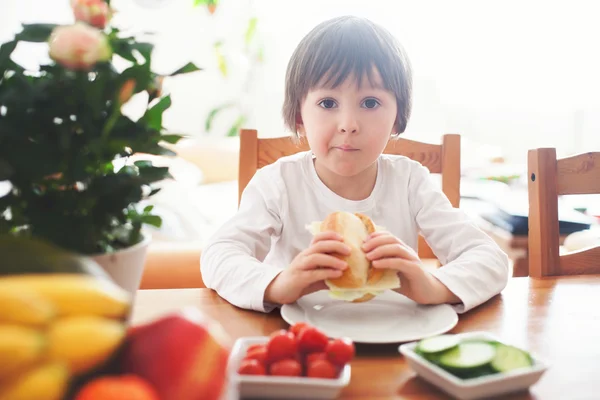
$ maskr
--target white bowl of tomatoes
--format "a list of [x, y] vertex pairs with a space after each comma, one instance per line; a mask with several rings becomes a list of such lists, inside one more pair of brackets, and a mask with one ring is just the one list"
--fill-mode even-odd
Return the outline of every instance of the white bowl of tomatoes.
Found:
[[329, 339], [321, 330], [304, 323], [298, 323], [287, 329], [283, 329], [273, 332], [270, 336], [242, 337], [235, 342], [229, 360], [229, 371], [230, 383], [234, 386], [241, 397], [332, 399], [338, 397], [341, 390], [349, 384], [351, 372], [350, 362], [355, 354], [354, 342], [346, 338]]

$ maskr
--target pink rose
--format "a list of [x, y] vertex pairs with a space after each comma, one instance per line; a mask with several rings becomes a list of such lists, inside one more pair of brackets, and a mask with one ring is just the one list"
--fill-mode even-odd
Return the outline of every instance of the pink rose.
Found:
[[104, 0], [71, 0], [71, 5], [76, 20], [79, 21], [85, 22], [100, 29], [104, 29], [110, 18], [111, 14], [109, 7]]
[[72, 25], [55, 27], [49, 39], [50, 53], [51, 58], [65, 67], [77, 70], [87, 70], [98, 62], [110, 60], [112, 54], [112, 50], [105, 35], [99, 30], [84, 23], [78, 22]]

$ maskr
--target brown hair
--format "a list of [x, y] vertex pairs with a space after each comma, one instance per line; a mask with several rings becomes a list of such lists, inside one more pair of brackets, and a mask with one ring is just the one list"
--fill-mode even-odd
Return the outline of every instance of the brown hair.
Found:
[[300, 105], [310, 89], [323, 85], [334, 88], [344, 82], [349, 75], [356, 76], [359, 86], [364, 75], [373, 83], [373, 66], [379, 71], [385, 88], [395, 94], [397, 105], [396, 133], [400, 134], [405, 131], [412, 107], [412, 75], [410, 63], [401, 44], [384, 28], [366, 19], [352, 16], [344, 16], [325, 21], [318, 25], [303, 38], [292, 55], [286, 72], [285, 97], [282, 111], [285, 124], [297, 137], [297, 125], [300, 115]]

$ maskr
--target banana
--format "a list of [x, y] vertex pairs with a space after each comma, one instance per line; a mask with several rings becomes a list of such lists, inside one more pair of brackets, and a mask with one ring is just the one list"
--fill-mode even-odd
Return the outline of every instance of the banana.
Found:
[[46, 348], [46, 341], [43, 333], [28, 327], [16, 325], [2, 324], [0, 327], [0, 379], [6, 377], [32, 365], [42, 357]]
[[126, 328], [124, 324], [112, 319], [94, 316], [73, 316], [58, 319], [50, 326], [47, 333], [48, 337], [48, 355], [51, 359], [64, 360], [68, 365], [73, 374], [80, 375], [91, 371], [105, 362], [112, 356], [123, 341], [126, 335]]
[[33, 291], [29, 290], [17, 290], [13, 288], [6, 288], [0, 291], [0, 323], [12, 323], [31, 326], [40, 327], [48, 324], [55, 315], [56, 311], [52, 305]]
[[72, 315], [94, 315], [115, 318], [121, 318], [125, 316], [130, 306], [131, 299], [128, 292], [108, 279], [82, 274], [23, 274], [0, 277], [0, 292], [8, 289], [15, 290], [27, 290], [34, 291], [49, 301], [56, 309], [59, 316]]
[[70, 377], [68, 369], [63, 362], [48, 362], [30, 369], [23, 373], [0, 384], [0, 400], [62, 400], [67, 391]]

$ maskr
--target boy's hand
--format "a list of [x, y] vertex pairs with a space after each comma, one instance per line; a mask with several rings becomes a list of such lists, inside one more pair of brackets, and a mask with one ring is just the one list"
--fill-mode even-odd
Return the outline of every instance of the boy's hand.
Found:
[[460, 299], [430, 273], [422, 268], [422, 262], [413, 249], [406, 245], [399, 239], [387, 232], [375, 232], [368, 237], [363, 246], [363, 250], [371, 261], [374, 268], [392, 269], [398, 271], [401, 282], [401, 287], [395, 290], [420, 304], [460, 303]]
[[265, 301], [278, 304], [289, 304], [306, 294], [323, 289], [328, 289], [323, 280], [340, 277], [347, 266], [346, 262], [331, 255], [335, 253], [346, 255], [350, 253], [350, 248], [344, 244], [340, 235], [334, 232], [322, 232], [314, 236], [310, 246], [296, 256], [288, 268], [284, 269], [269, 285], [265, 292]]

